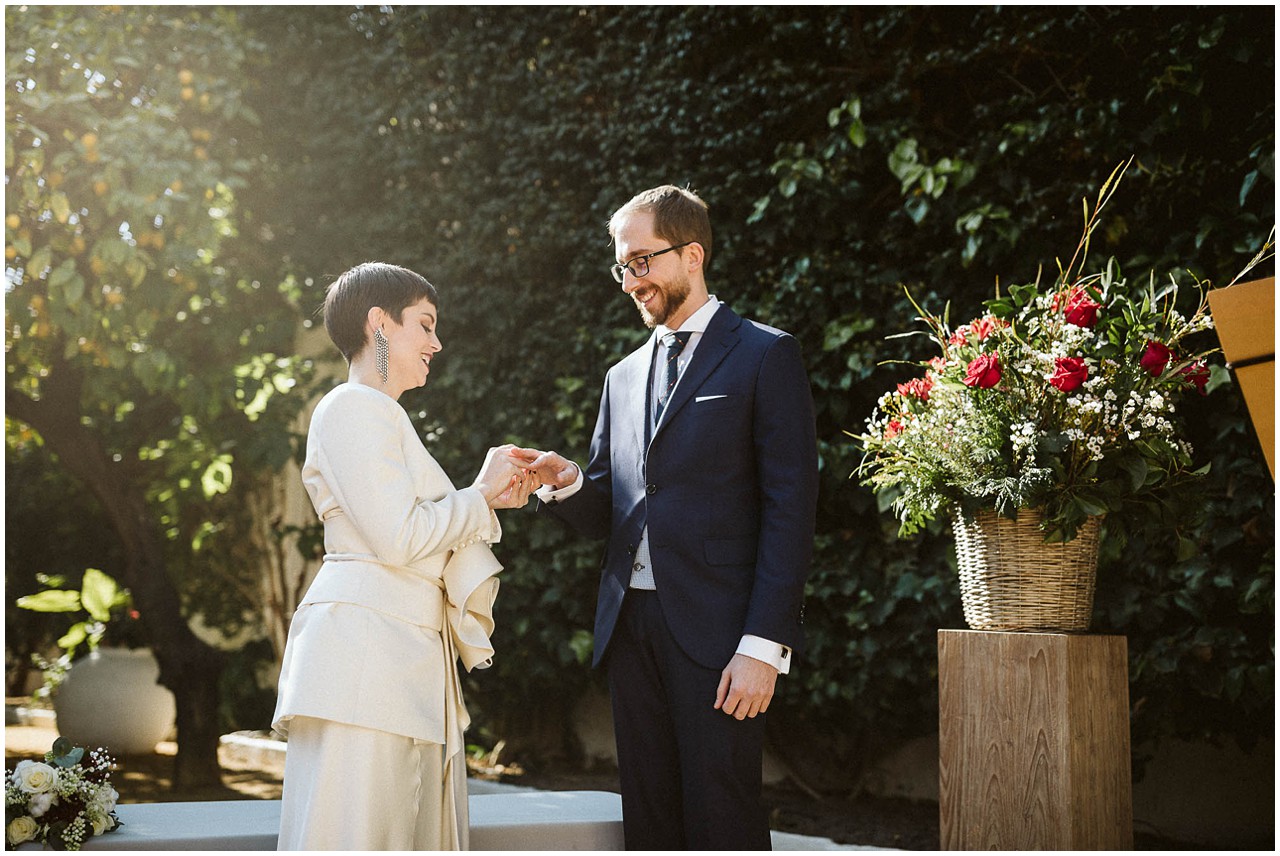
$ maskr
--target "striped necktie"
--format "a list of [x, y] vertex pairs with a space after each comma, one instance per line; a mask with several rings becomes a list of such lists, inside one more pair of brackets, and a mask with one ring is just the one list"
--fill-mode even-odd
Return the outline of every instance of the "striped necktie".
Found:
[[673, 389], [679, 377], [678, 360], [680, 354], [689, 341], [692, 335], [692, 330], [667, 334], [662, 338], [667, 348], [664, 381], [659, 388], [655, 406], [654, 424], [659, 421]]

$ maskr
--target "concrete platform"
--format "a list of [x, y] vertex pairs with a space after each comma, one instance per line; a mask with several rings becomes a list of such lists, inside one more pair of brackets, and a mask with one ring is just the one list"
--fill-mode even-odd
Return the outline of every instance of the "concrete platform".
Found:
[[[471, 847], [476, 850], [599, 850], [622, 849], [621, 804], [618, 794], [601, 791], [549, 791], [473, 778], [468, 780], [471, 818]], [[275, 850], [281, 805], [277, 798], [205, 802], [122, 803], [117, 810], [125, 825], [120, 830], [87, 841], [85, 850]], [[236, 759], [271, 769], [283, 769], [284, 742], [241, 735], [223, 736], [223, 752], [232, 751]], [[791, 851], [873, 850], [882, 848], [837, 844], [829, 839], [773, 831], [773, 849]], [[38, 743], [42, 748], [51, 742], [53, 736], [41, 733]], [[38, 724], [23, 717], [18, 724]], [[39, 849], [29, 843], [18, 849]]]
[[[526, 790], [471, 794], [471, 850], [518, 851], [623, 850], [621, 800], [617, 794], [594, 791], [544, 791]], [[282, 803], [277, 800], [239, 800], [234, 801], [121, 804], [116, 811], [124, 824], [119, 830], [87, 840], [84, 851], [275, 851]], [[827, 839], [777, 832], [772, 833], [774, 851], [874, 850], [880, 848], [840, 845]], [[18, 850], [39, 850], [36, 844], [24, 844]]]
[[[589, 791], [480, 794], [470, 796], [472, 850], [622, 850], [621, 798], [616, 794]], [[123, 825], [116, 831], [89, 839], [82, 848], [87, 851], [177, 851], [200, 850], [229, 851], [267, 851], [276, 849], [281, 807], [279, 800], [236, 800], [230, 801], [123, 804], [116, 809]], [[39, 850], [38, 845], [26, 844], [18, 849]]]

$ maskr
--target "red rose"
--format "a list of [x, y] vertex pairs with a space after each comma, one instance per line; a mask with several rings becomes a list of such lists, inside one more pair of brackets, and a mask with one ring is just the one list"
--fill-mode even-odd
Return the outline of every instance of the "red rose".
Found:
[[1178, 373], [1184, 382], [1193, 387], [1202, 395], [1206, 395], [1205, 388], [1210, 376], [1209, 369], [1202, 360], [1184, 367]]
[[968, 326], [963, 326], [955, 331], [948, 340], [948, 343], [955, 346], [964, 346], [967, 342]]
[[1056, 365], [1056, 370], [1049, 380], [1051, 385], [1063, 392], [1070, 392], [1080, 387], [1088, 377], [1088, 368], [1083, 359], [1076, 357], [1058, 358]]
[[967, 374], [963, 381], [965, 385], [978, 388], [990, 388], [998, 384], [1001, 378], [1001, 371], [998, 356], [993, 354], [979, 356], [969, 363], [967, 369]]
[[933, 379], [927, 376], [922, 378], [916, 378], [905, 384], [898, 384], [897, 389], [900, 394], [907, 397], [914, 397], [918, 398], [923, 402], [927, 402], [929, 398], [929, 393], [933, 385]]
[[1172, 356], [1171, 351], [1163, 344], [1153, 340], [1149, 340], [1144, 354], [1140, 359], [1140, 365], [1155, 377], [1160, 376], [1165, 370]]
[[1067, 296], [1064, 314], [1067, 322], [1079, 327], [1087, 328], [1095, 325], [1101, 304], [1092, 300], [1085, 289], [1081, 287], [1077, 287]]

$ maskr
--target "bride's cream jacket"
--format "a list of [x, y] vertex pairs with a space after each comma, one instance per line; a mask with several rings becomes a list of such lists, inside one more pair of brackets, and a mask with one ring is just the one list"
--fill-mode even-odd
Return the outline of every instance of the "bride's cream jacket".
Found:
[[403, 408], [390, 397], [370, 387], [347, 382], [323, 397], [312, 417], [302, 478], [324, 528], [325, 561], [292, 619], [281, 675], [273, 728], [285, 735], [291, 717], [308, 716], [380, 730], [446, 746], [446, 758], [462, 748], [462, 732], [470, 721], [462, 701], [457, 661], [470, 670], [491, 665], [492, 609], [501, 568], [488, 545], [499, 540], [500, 528], [482, 493], [473, 488], [456, 489], [423, 445]]

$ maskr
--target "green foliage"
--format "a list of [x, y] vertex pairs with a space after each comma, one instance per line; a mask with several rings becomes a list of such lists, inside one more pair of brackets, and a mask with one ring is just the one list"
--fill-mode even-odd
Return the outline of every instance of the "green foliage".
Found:
[[[710, 202], [716, 234], [708, 282], [736, 311], [793, 332], [802, 344], [816, 400], [823, 476], [815, 566], [807, 601], [808, 650], [780, 688], [771, 722], [856, 737], [837, 762], [856, 767], [892, 738], [936, 728], [936, 628], [961, 626], [949, 534], [938, 525], [900, 541], [878, 498], [846, 477], [858, 464], [846, 437], [923, 352], [924, 341], [887, 340], [915, 315], [903, 292], [971, 318], [1000, 277], [1026, 284], [1077, 236], [1073, 206], [1119, 162], [1135, 157], [1114, 217], [1094, 236], [1090, 265], [1113, 256], [1124, 271], [1160, 269], [1224, 282], [1265, 241], [1274, 219], [1274, 104], [1256, 86], [1274, 75], [1273, 16], [1254, 8], [967, 7], [246, 7], [230, 10], [29, 11], [7, 10], [9, 206], [20, 218], [11, 232], [8, 372], [31, 390], [54, 357], [75, 361], [102, 392], [83, 411], [130, 466], [144, 469], [165, 526], [188, 537], [213, 525], [205, 555], [234, 565], [234, 493], [249, 459], [269, 467], [291, 451], [287, 432], [274, 429], [288, 394], [294, 300], [310, 324], [326, 283], [354, 263], [376, 258], [417, 268], [440, 288], [444, 348], [429, 385], [404, 403], [454, 481], [469, 481], [488, 446], [510, 440], [585, 458], [604, 371], [646, 335], [606, 270], [613, 261], [604, 221], [635, 192], [662, 183], [690, 184]], [[1105, 542], [1095, 630], [1127, 634], [1133, 659], [1134, 741], [1158, 734], [1246, 736], [1272, 720], [1273, 490], [1235, 391], [1227, 383], [1185, 414], [1192, 446], [1214, 459], [1194, 509], [1164, 508], [1163, 528]], [[495, 667], [469, 678], [468, 696], [489, 733], [563, 752], [566, 713], [593, 677], [583, 658], [591, 632], [600, 545], [579, 543], [551, 522], [505, 514]], [[22, 32], [34, 20], [70, 42], [74, 21], [112, 56], [142, 57], [113, 75], [146, 109], [60, 83], [58, 58], [24, 59]], [[55, 93], [57, 126], [29, 121], [42, 92]], [[169, 266], [192, 281], [176, 289], [164, 287]], [[142, 246], [136, 224], [165, 235]], [[183, 99], [182, 69], [192, 72], [192, 100]], [[117, 272], [103, 279], [84, 256]], [[88, 161], [92, 129], [100, 160]], [[67, 175], [53, 188], [52, 162]]]
[[1191, 442], [1205, 453], [1212, 470], [1194, 495], [1121, 532], [1104, 530], [1094, 625], [1122, 629], [1128, 638], [1131, 666], [1130, 692], [1135, 736], [1220, 740], [1230, 734], [1245, 748], [1274, 734], [1274, 658], [1269, 653], [1274, 647], [1274, 482], [1255, 456], [1239, 452], [1258, 448], [1239, 396], [1218, 393], [1188, 402], [1187, 419]]
[[95, 566], [118, 578], [121, 562], [119, 544], [114, 539], [99, 507], [58, 468], [31, 432], [11, 425], [7, 437], [5, 467], [5, 507], [7, 536], [5, 540], [6, 644], [6, 668], [9, 695], [18, 696], [27, 693], [26, 683], [33, 656], [46, 651], [76, 623], [71, 613], [37, 613], [17, 607], [18, 599], [44, 589], [46, 581], [62, 587], [76, 587], [85, 567]]
[[[1244, 13], [1205, 10], [1172, 20], [1164, 10], [989, 9], [975, 10], [885, 10], [862, 29], [876, 39], [852, 86], [858, 115], [837, 114], [830, 132], [778, 146], [783, 170], [798, 146], [816, 157], [827, 180], [789, 198], [781, 183], [766, 198], [764, 221], [841, 222], [849, 226], [823, 253], [852, 284], [845, 300], [879, 322], [839, 353], [872, 348], [887, 365], [865, 389], [873, 395], [909, 377], [894, 365], [928, 357], [912, 340], [887, 340], [916, 314], [894, 286], [906, 285], [923, 305], [949, 305], [959, 318], [973, 317], [994, 283], [1031, 282], [1067, 242], [1075, 219], [1060, 215], [1101, 183], [1112, 164], [1136, 158], [1106, 225], [1092, 237], [1091, 265], [1113, 256], [1124, 270], [1161, 269], [1185, 280], [1182, 267], [1224, 283], [1265, 243], [1274, 221], [1273, 199], [1257, 193], [1256, 180], [1274, 187], [1274, 104], [1249, 93], [1259, 67], [1266, 77], [1273, 62], [1268, 23]], [[1112, 530], [1102, 565], [1095, 630], [1129, 635], [1134, 667], [1134, 698], [1160, 699], [1153, 707], [1135, 705], [1135, 743], [1159, 733], [1249, 735], [1274, 706], [1272, 690], [1237, 680], [1222, 685], [1246, 687], [1230, 701], [1208, 681], [1183, 679], [1192, 669], [1154, 672], [1142, 665], [1153, 648], [1190, 658], [1191, 644], [1168, 636], [1176, 622], [1186, 637], [1196, 632], [1194, 615], [1180, 608], [1157, 634], [1143, 621], [1141, 593], [1156, 589], [1188, 606], [1212, 599], [1223, 605], [1216, 619], [1240, 631], [1196, 670], [1220, 676], [1270, 668], [1266, 629], [1275, 613], [1255, 613], [1272, 587], [1273, 544], [1266, 540], [1254, 551], [1187, 558], [1213, 531], [1272, 531], [1272, 491], [1255, 443], [1222, 443], [1248, 432], [1235, 390], [1223, 387], [1184, 415], [1198, 465], [1213, 455], [1211, 472], [1196, 494], [1175, 496], [1157, 518], [1165, 528], [1125, 539]], [[1229, 607], [1208, 587], [1185, 591], [1184, 562], [1204, 562], [1227, 590], [1256, 591], [1249, 610]], [[968, 166], [964, 190], [922, 186], [918, 170], [943, 164]], [[1249, 473], [1257, 506], [1229, 508], [1216, 498], [1241, 491], [1241, 473]], [[877, 664], [890, 674], [898, 657], [932, 659], [929, 646], [901, 646]], [[945, 532], [934, 530], [916, 540], [917, 549], [932, 551]], [[849, 426], [851, 415], [832, 411], [827, 397], [819, 413]], [[869, 413], [874, 402], [854, 384], [851, 397]], [[957, 627], [956, 614], [938, 611], [927, 620]], [[818, 388], [831, 370], [810, 364]], [[947, 580], [951, 572], [940, 560], [932, 572]], [[1176, 307], [1188, 316], [1197, 308], [1183, 298]]]
[[[816, 557], [807, 606], [809, 648], [795, 674], [781, 682], [775, 722], [804, 722], [822, 731], [882, 736], [921, 733], [936, 726], [935, 628], [960, 626], [949, 533], [937, 526], [899, 543], [875, 496], [846, 478], [858, 462], [845, 437], [903, 373], [881, 363], [924, 358], [909, 341], [884, 342], [914, 315], [901, 290], [970, 318], [1001, 276], [1027, 283], [1078, 235], [1072, 207], [1130, 155], [1136, 159], [1089, 263], [1114, 256], [1124, 270], [1195, 268], [1199, 276], [1224, 282], [1265, 241], [1274, 215], [1273, 105], [1250, 95], [1271, 72], [1270, 17], [1247, 9], [959, 8], [451, 8], [315, 10], [304, 19], [275, 9], [248, 14], [256, 35], [276, 49], [248, 99], [256, 112], [274, 117], [264, 141], [290, 195], [254, 206], [285, 244], [312, 306], [329, 278], [358, 261], [376, 257], [417, 268], [441, 288], [444, 352], [426, 390], [406, 398], [408, 409], [455, 480], [469, 479], [488, 445], [510, 440], [584, 457], [604, 371], [645, 336], [605, 269], [613, 260], [603, 223], [635, 191], [661, 183], [688, 183], [710, 201], [716, 234], [708, 282], [734, 309], [795, 333], [803, 345], [816, 400], [823, 475]], [[590, 677], [580, 656], [591, 627], [600, 546], [573, 541], [553, 524], [508, 514], [499, 553], [505, 564], [494, 669], [471, 678], [470, 694], [500, 736], [561, 716]], [[1243, 720], [1272, 705], [1270, 692], [1247, 681], [1225, 717], [1215, 696], [1172, 671], [1160, 674], [1162, 700], [1184, 691], [1194, 715], [1148, 707], [1134, 740], [1156, 732], [1152, 717], [1179, 732], [1240, 733]], [[1138, 631], [1135, 614], [1113, 606], [1113, 578], [1155, 581], [1194, 604], [1206, 590], [1183, 591], [1178, 562], [1130, 553], [1104, 563], [1097, 630], [1129, 634], [1136, 668], [1159, 639]], [[1251, 558], [1215, 553], [1210, 564], [1235, 581], [1265, 580], [1248, 602], [1257, 609], [1270, 590], [1270, 555], [1265, 544]], [[1203, 493], [1213, 497], [1261, 466], [1255, 446], [1239, 442], [1231, 466], [1214, 462]], [[1207, 668], [1225, 673], [1270, 661], [1269, 649], [1251, 632]], [[1220, 405], [1196, 413], [1223, 431], [1245, 432], [1242, 412]], [[1239, 529], [1244, 511], [1223, 505], [1201, 525]], [[1183, 522], [1176, 543], [1201, 543], [1207, 530]], [[1271, 489], [1259, 487], [1258, 527], [1266, 532]], [[1238, 622], [1271, 620], [1263, 605], [1259, 614], [1225, 613]], [[1149, 668], [1135, 677], [1137, 692], [1153, 691]]]
[[6, 7], [6, 411], [10, 425], [32, 430], [98, 506], [122, 548], [121, 577], [135, 596], [166, 685], [175, 692], [180, 739], [174, 780], [191, 785], [217, 783], [218, 679], [225, 657], [195, 636], [187, 621], [196, 612], [218, 624], [259, 607], [258, 586], [270, 562], [258, 528], [240, 525], [266, 479], [292, 455], [291, 422], [306, 400], [286, 393], [307, 369], [293, 348], [297, 329], [296, 289], [278, 271], [250, 210], [237, 196], [248, 188], [267, 193], [271, 175], [250, 145], [260, 121], [242, 99], [248, 56], [268, 49], [248, 36], [234, 11], [218, 7]]
[[87, 643], [90, 651], [95, 650], [101, 642], [112, 619], [121, 617], [120, 611], [132, 608], [128, 591], [120, 587], [114, 578], [97, 569], [89, 568], [84, 571], [80, 590], [48, 588], [36, 594], [22, 597], [16, 601], [17, 607], [37, 612], [70, 613], [86, 612], [87, 617], [74, 624], [56, 643], [64, 649], [68, 657], [73, 657], [79, 645]]
[[[254, 603], [223, 576], [217, 558], [192, 559], [213, 552], [220, 503], [239, 503], [258, 486], [257, 471], [278, 469], [291, 455], [290, 422], [302, 402], [287, 394], [306, 371], [292, 351], [297, 319], [289, 284], [271, 286], [274, 270], [238, 234], [252, 218], [237, 199], [241, 190], [265, 184], [258, 160], [245, 148], [260, 120], [240, 98], [246, 56], [266, 50], [247, 36], [230, 11], [143, 7], [10, 7], [6, 9], [6, 233], [8, 240], [6, 275], [6, 390], [10, 413], [44, 414], [36, 429], [54, 439], [85, 430], [95, 442], [72, 441], [110, 474], [87, 486], [105, 505], [122, 505], [134, 491], [147, 507], [147, 527], [160, 535], [179, 586], [197, 601], [233, 604], [223, 611], [238, 615]], [[258, 568], [250, 561], [233, 570], [251, 585]]]
[[243, 730], [260, 730], [269, 727], [276, 703], [276, 686], [262, 680], [262, 674], [272, 672], [276, 654], [269, 640], [259, 639], [250, 642], [229, 654], [227, 664], [220, 679], [220, 703], [218, 718], [221, 734]]

